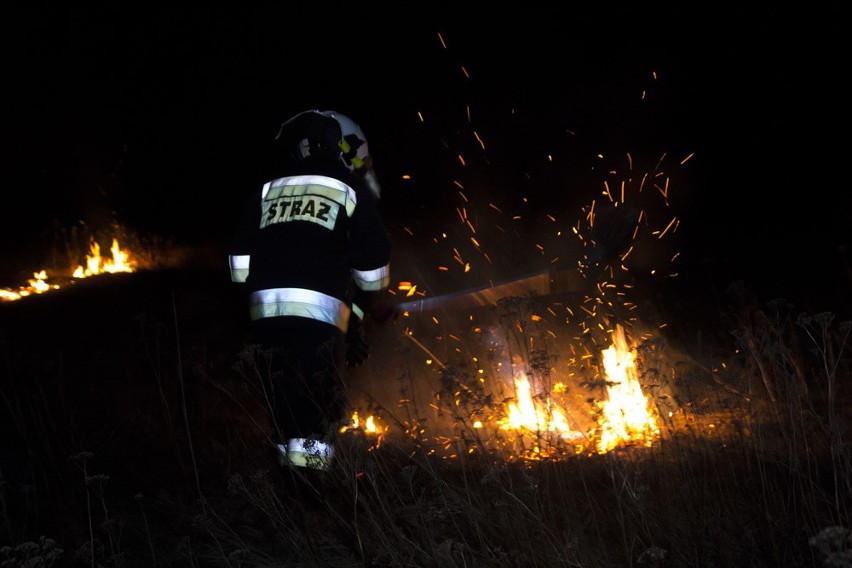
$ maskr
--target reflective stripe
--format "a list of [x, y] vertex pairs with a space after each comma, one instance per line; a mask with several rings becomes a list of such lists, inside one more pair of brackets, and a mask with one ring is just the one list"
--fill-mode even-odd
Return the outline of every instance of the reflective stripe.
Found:
[[267, 317], [290, 316], [304, 317], [331, 324], [345, 332], [347, 328], [351, 310], [343, 301], [328, 295], [312, 290], [297, 288], [275, 288], [252, 292], [250, 296], [250, 316], [252, 321]]
[[353, 303], [351, 307], [352, 312], [359, 320], [363, 320], [365, 315], [365, 312], [357, 305]]
[[304, 467], [321, 470], [328, 470], [333, 454], [333, 448], [329, 445], [317, 440], [301, 438], [289, 439], [287, 446], [287, 459], [293, 466]]
[[286, 446], [283, 444], [277, 444], [276, 446], [280, 455], [283, 459], [278, 462], [284, 465], [290, 465], [300, 467], [306, 467], [314, 469], [325, 470], [329, 469], [331, 460], [334, 453], [334, 448], [330, 445], [313, 439], [299, 438], [289, 439]]
[[330, 458], [333, 454], [333, 447], [329, 444], [314, 439], [304, 438], [294, 438], [287, 441], [287, 452], [294, 452], [294, 451], [305, 452], [315, 455]]
[[289, 176], [277, 179], [264, 185], [262, 193], [262, 200], [270, 200], [282, 197], [312, 195], [322, 196], [334, 201], [346, 209], [347, 215], [351, 217], [357, 204], [357, 197], [353, 188], [341, 181], [331, 177], [319, 175], [301, 175], [297, 176]]
[[250, 255], [230, 255], [229, 260], [230, 271], [231, 277], [231, 281], [237, 283], [245, 283], [249, 272]]
[[356, 284], [361, 290], [368, 291], [379, 291], [389, 286], [390, 282], [390, 265], [385, 266], [374, 270], [361, 271], [353, 269], [352, 274]]

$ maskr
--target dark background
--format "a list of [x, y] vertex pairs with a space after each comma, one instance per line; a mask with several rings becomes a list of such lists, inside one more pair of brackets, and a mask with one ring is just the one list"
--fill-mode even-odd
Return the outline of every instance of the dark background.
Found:
[[289, 2], [158, 6], [153, 3], [65, 5], [29, 3], [6, 9], [1, 25], [4, 68], [2, 148], [3, 193], [0, 247], [8, 265], [34, 257], [53, 227], [83, 223], [95, 227], [111, 216], [135, 230], [200, 245], [226, 248], [237, 211], [250, 191], [275, 171], [274, 136], [281, 121], [306, 108], [335, 109], [354, 118], [366, 131], [384, 190], [383, 208], [391, 230], [455, 215], [459, 180], [468, 196], [513, 209], [523, 196], [538, 211], [576, 212], [600, 188], [603, 171], [625, 168], [628, 153], [635, 163], [652, 164], [664, 156], [673, 176], [672, 204], [682, 221], [682, 276], [702, 284], [709, 271], [722, 282], [746, 278], [771, 296], [806, 298], [813, 309], [827, 309], [848, 286], [850, 205], [844, 136], [849, 131], [842, 86], [849, 58], [842, 52], [843, 20], [835, 4], [762, 8], [712, 5], [712, 10], [665, 3], [651, 5], [585, 4], [573, 6], [473, 4], [460, 9], [413, 3], [388, 10], [359, 5]]

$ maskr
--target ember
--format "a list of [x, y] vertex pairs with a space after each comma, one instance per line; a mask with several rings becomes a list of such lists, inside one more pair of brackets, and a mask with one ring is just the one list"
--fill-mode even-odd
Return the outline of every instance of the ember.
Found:
[[[533, 239], [505, 240], [506, 226], [523, 217], [491, 203], [481, 204], [460, 191], [453, 223], [404, 252], [397, 263], [405, 327], [398, 352], [408, 352], [405, 362], [393, 359], [390, 337], [376, 340], [385, 346], [387, 359], [368, 361], [366, 383], [405, 367], [412, 375], [397, 401], [378, 401], [392, 423], [403, 425], [403, 435], [449, 460], [463, 453], [486, 452], [512, 460], [562, 459], [583, 454], [604, 454], [623, 447], [653, 445], [661, 436], [652, 399], [643, 392], [636, 348], [653, 343], [655, 334], [638, 320], [637, 286], [675, 277], [678, 253], [669, 249], [680, 222], [670, 209], [670, 180], [661, 168], [664, 156], [645, 174], [636, 175], [630, 155], [623, 181], [614, 167], [608, 170], [602, 191], [569, 224], [550, 213]], [[543, 256], [543, 269], [496, 283], [492, 275], [504, 275], [520, 266], [533, 266]], [[481, 273], [479, 286], [460, 285], [474, 274]], [[414, 240], [421, 236], [408, 226], [404, 233]], [[435, 266], [433, 277], [423, 273], [423, 266]], [[428, 249], [440, 255], [425, 261]], [[426, 409], [418, 407], [417, 401], [430, 400]], [[403, 416], [390, 416], [395, 406]], [[370, 400], [378, 395], [367, 386]]]

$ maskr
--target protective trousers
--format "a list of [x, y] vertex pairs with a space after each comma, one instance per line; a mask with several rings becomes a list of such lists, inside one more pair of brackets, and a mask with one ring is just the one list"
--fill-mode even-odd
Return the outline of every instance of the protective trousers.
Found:
[[302, 318], [292, 318], [298, 320], [280, 328], [260, 330], [253, 335], [253, 341], [260, 345], [263, 357], [268, 365], [275, 442], [286, 447], [290, 441], [296, 439], [314, 440], [331, 443], [343, 420], [347, 402], [346, 391], [343, 381], [345, 369], [344, 335], [338, 328], [319, 322]]

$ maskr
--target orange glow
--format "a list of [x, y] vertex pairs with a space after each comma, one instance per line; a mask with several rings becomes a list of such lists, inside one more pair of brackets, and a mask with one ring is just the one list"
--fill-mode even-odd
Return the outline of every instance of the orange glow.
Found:
[[129, 259], [129, 254], [121, 249], [117, 240], [113, 237], [111, 249], [112, 259], [102, 257], [100, 253], [100, 245], [94, 240], [90, 246], [91, 255], [87, 255], [86, 262], [86, 267], [78, 266], [73, 272], [72, 277], [79, 279], [99, 274], [125, 272], [133, 272], [134, 267]]
[[[71, 271], [71, 283], [77, 280], [97, 275], [124, 272], [135, 272], [138, 263], [131, 256], [129, 252], [121, 248], [116, 238], [113, 238], [110, 250], [111, 257], [102, 257], [99, 244], [93, 240], [90, 246], [90, 253], [86, 257], [85, 267], [80, 265]], [[0, 301], [15, 301], [29, 296], [59, 289], [65, 285], [50, 281], [46, 268], [35, 273], [25, 286], [20, 286], [18, 290], [6, 289], [0, 289]], [[62, 277], [54, 275], [54, 279]]]
[[369, 415], [363, 423], [359, 413], [356, 409], [352, 415], [349, 423], [344, 425], [339, 429], [339, 433], [354, 432], [361, 432], [375, 438], [374, 447], [378, 447], [381, 443], [384, 434], [389, 430], [388, 426], [380, 425], [378, 419], [373, 415]]
[[527, 377], [523, 372], [517, 372], [514, 382], [517, 401], [507, 405], [507, 418], [503, 421], [498, 421], [501, 430], [507, 430], [511, 429], [522, 432], [553, 432], [565, 439], [583, 437], [582, 433], [572, 430], [562, 410], [555, 405], [549, 398], [542, 400], [538, 396], [535, 400], [531, 394], [531, 386]]
[[603, 351], [603, 363], [607, 377], [607, 400], [601, 403], [602, 415], [600, 421], [601, 432], [597, 447], [600, 453], [605, 453], [624, 443], [631, 442], [640, 442], [649, 447], [660, 434], [655, 418], [649, 409], [647, 400], [636, 377], [636, 370], [634, 354], [628, 346], [622, 326], [618, 325], [612, 337], [614, 343]]
[[[499, 244], [512, 237], [517, 222], [545, 223], [546, 232], [522, 243], [524, 257], [541, 257], [554, 267], [548, 282], [551, 291], [563, 284], [559, 275], [578, 276], [577, 289], [583, 292], [575, 298], [529, 290], [544, 306], [527, 305], [521, 284], [504, 308], [511, 315], [490, 326], [478, 321], [479, 312], [469, 314], [469, 323], [461, 323], [462, 313], [455, 310], [406, 314], [411, 326], [424, 325], [422, 342], [409, 331], [404, 335], [422, 351], [428, 372], [457, 370], [434, 355], [444, 352], [449, 361], [466, 355], [485, 360], [477, 350], [481, 346], [498, 354], [503, 348], [500, 330], [527, 349], [555, 356], [554, 363], [538, 368], [541, 361], [511, 361], [511, 370], [498, 358], [461, 374], [465, 380], [478, 381], [476, 389], [462, 381], [459, 389], [438, 393], [429, 406], [439, 413], [427, 428], [417, 420], [403, 426], [404, 432], [446, 450], [446, 459], [472, 452], [467, 437], [473, 428], [479, 448], [493, 449], [510, 459], [532, 460], [555, 459], [589, 452], [603, 454], [625, 447], [652, 445], [661, 436], [652, 397], [642, 392], [640, 371], [634, 359], [637, 344], [632, 344], [625, 333], [635, 328], [637, 304], [632, 300], [634, 275], [675, 277], [676, 270], [655, 264], [678, 259], [679, 253], [663, 248], [658, 256], [645, 254], [659, 247], [671, 247], [682, 220], [669, 211], [670, 181], [661, 167], [663, 156], [648, 173], [635, 171], [634, 158], [628, 154], [625, 176], [612, 165], [604, 164], [606, 176], [572, 222], [562, 221], [563, 214], [543, 214], [540, 220], [509, 202], [481, 202], [460, 190], [449, 219], [453, 226], [428, 238], [445, 255], [431, 266], [434, 273], [462, 272], [491, 283], [495, 288], [472, 292], [466, 302], [484, 309], [500, 293], [491, 278], [501, 274], [484, 265], [504, 252]], [[624, 239], [617, 243], [608, 241], [613, 224], [618, 224]], [[431, 431], [445, 426], [449, 417], [453, 428], [464, 428], [464, 434]], [[625, 328], [612, 322], [613, 310], [619, 311]], [[450, 155], [465, 165], [463, 154], [452, 148]], [[417, 274], [422, 289], [430, 276]], [[565, 338], [555, 326], [567, 325]], [[461, 182], [451, 180], [458, 189], [463, 189]]]

